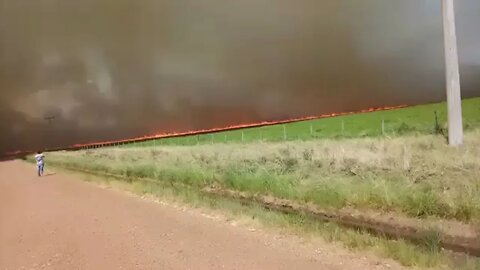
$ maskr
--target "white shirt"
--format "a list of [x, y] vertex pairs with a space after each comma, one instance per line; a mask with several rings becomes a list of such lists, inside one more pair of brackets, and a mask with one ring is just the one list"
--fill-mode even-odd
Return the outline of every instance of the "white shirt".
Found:
[[35, 159], [37, 163], [37, 165], [43, 165], [44, 163], [44, 155], [42, 154], [36, 154], [35, 157]]

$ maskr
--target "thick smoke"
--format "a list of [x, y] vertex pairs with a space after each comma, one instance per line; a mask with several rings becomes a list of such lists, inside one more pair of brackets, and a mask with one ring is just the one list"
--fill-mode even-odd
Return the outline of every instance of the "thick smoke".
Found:
[[[198, 129], [252, 121], [269, 120], [395, 104], [414, 104], [445, 100], [444, 79], [443, 39], [441, 25], [441, 1], [421, 0], [248, 0], [236, 1], [214, 0], [139, 0], [0, 0], [0, 152], [19, 149], [59, 146], [80, 142], [130, 137], [158, 132]], [[480, 2], [476, 0], [457, 0], [457, 10], [463, 97], [480, 96], [480, 36], [476, 28], [480, 25]]]

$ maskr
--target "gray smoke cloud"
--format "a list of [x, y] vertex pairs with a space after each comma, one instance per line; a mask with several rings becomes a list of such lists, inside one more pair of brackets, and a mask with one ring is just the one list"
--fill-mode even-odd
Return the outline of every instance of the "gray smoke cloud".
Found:
[[[0, 151], [69, 145], [75, 143], [130, 137], [166, 131], [179, 131], [221, 126], [237, 123], [277, 119], [351, 110], [374, 106], [432, 102], [445, 100], [444, 79], [443, 38], [441, 25], [441, 1], [423, 0], [244, 0], [240, 1], [210, 0], [138, 0], [0, 0]], [[480, 36], [476, 28], [480, 23], [480, 2], [476, 0], [456, 0], [463, 97], [480, 96]], [[55, 117], [50, 123], [44, 118]]]

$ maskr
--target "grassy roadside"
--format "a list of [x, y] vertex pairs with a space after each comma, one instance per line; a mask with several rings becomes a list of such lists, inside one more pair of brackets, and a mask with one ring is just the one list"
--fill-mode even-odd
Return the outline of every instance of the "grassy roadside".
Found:
[[63, 167], [71, 167], [114, 174], [129, 177], [149, 178], [171, 183], [178, 182], [197, 189], [215, 186], [248, 193], [266, 195], [281, 199], [287, 199], [303, 203], [310, 203], [322, 208], [337, 209], [348, 207], [356, 209], [372, 209], [376, 211], [397, 213], [418, 218], [433, 217], [477, 224], [480, 220], [480, 131], [467, 132], [465, 148], [461, 149], [448, 148], [440, 136], [417, 136], [388, 139], [358, 139], [279, 143], [225, 144], [190, 146], [175, 146], [151, 148], [111, 149], [101, 149], [94, 151], [62, 152], [49, 154], [48, 161]]
[[[466, 146], [459, 150], [446, 147], [442, 138], [434, 136], [416, 136], [387, 139], [367, 139], [329, 140], [302, 142], [200, 145], [192, 147], [176, 146], [150, 148], [104, 149], [88, 151], [48, 153], [48, 162], [60, 167], [84, 170], [100, 174], [108, 173], [130, 179], [123, 187], [141, 194], [147, 194], [180, 202], [193, 206], [213, 208], [240, 218], [254, 219], [264, 225], [283, 228], [303, 234], [321, 235], [326, 240], [343, 243], [347, 247], [355, 249], [369, 249], [382, 256], [392, 258], [408, 266], [431, 267], [449, 267], [454, 269], [480, 269], [478, 260], [470, 259], [455, 263], [448, 254], [439, 250], [434, 233], [426, 239], [423, 247], [417, 247], [402, 241], [391, 241], [381, 237], [374, 237], [364, 232], [343, 229], [333, 224], [318, 222], [301, 215], [287, 215], [265, 210], [258, 205], [246, 206], [228, 199], [205, 196], [201, 191], [205, 187], [219, 186], [252, 194], [262, 194], [280, 198], [292, 199], [301, 203], [312, 203], [321, 207], [336, 209], [347, 207], [397, 213], [419, 218], [432, 217], [457, 220], [475, 225], [480, 219], [480, 176], [480, 131], [469, 131]], [[146, 177], [152, 181], [132, 180]], [[108, 182], [119, 185], [118, 180]]]
[[463, 256], [454, 258], [451, 254], [438, 249], [437, 240], [434, 235], [425, 238], [424, 246], [416, 246], [404, 241], [397, 241], [389, 240], [383, 237], [374, 236], [359, 230], [349, 230], [332, 223], [319, 222], [301, 214], [283, 214], [273, 211], [268, 211], [259, 205], [253, 204], [245, 205], [233, 200], [212, 196], [206, 196], [197, 189], [177, 183], [158, 182], [139, 179], [129, 181], [127, 178], [107, 177], [93, 173], [89, 174], [70, 171], [80, 175], [86, 181], [134, 193], [139, 196], [152, 196], [172, 204], [197, 208], [208, 209], [227, 218], [227, 220], [234, 220], [245, 226], [265, 228], [299, 236], [303, 238], [314, 238], [318, 237], [327, 242], [338, 244], [353, 251], [372, 252], [377, 256], [394, 259], [403, 265], [416, 268], [455, 269], [473, 270], [480, 269], [480, 260]]

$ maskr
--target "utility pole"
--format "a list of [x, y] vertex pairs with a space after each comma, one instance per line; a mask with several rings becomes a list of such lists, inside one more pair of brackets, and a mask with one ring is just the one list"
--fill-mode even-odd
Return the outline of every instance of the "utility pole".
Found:
[[463, 130], [460, 86], [459, 65], [455, 21], [454, 0], [442, 0], [443, 12], [443, 21], [445, 56], [446, 79], [448, 114], [448, 133], [449, 145], [455, 147], [461, 146], [463, 143]]
[[382, 136], [386, 135], [385, 134], [385, 121], [383, 117], [382, 118], [381, 124]]

